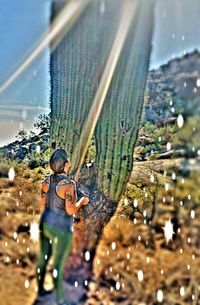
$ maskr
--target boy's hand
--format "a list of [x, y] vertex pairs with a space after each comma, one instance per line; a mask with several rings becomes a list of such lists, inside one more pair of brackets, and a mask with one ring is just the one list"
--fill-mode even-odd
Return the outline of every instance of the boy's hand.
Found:
[[89, 201], [89, 198], [87, 197], [81, 197], [83, 198], [81, 204], [83, 205], [87, 205]]
[[87, 205], [89, 201], [89, 198], [87, 197], [82, 197], [76, 204], [75, 203], [76, 207], [84, 205]]

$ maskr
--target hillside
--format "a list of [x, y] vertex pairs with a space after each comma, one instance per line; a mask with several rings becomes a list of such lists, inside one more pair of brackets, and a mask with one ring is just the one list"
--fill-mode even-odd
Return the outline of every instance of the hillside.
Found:
[[[172, 60], [155, 70], [150, 71], [148, 76], [143, 115], [135, 154], [136, 160], [146, 160], [151, 156], [152, 159], [159, 158], [159, 155], [166, 152], [166, 144], [171, 141], [173, 145], [174, 150], [176, 150], [175, 156], [191, 155], [196, 156], [185, 146], [184, 139], [184, 135], [181, 134], [181, 139], [174, 139], [173, 135], [178, 132], [177, 123], [178, 114], [182, 114], [185, 121], [190, 125], [190, 118], [194, 117], [195, 124], [198, 125], [199, 121], [198, 115], [200, 114], [200, 54], [197, 50], [192, 53], [184, 55], [184, 57]], [[43, 133], [27, 138], [27, 137], [22, 140], [17, 140], [7, 146], [0, 148], [0, 152], [2, 152], [10, 159], [16, 159], [21, 162], [27, 157], [28, 160], [34, 160], [34, 153], [39, 144], [41, 153], [45, 151], [48, 147], [48, 133]], [[197, 136], [194, 131], [195, 141]], [[174, 155], [172, 151], [169, 156]], [[34, 165], [38, 167], [38, 162]], [[186, 134], [189, 131], [185, 130]], [[164, 155], [163, 158], [168, 157]]]

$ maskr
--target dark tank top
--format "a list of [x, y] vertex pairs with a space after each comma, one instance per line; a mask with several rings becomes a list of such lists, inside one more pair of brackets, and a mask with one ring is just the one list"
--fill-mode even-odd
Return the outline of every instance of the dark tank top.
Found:
[[66, 176], [62, 175], [57, 175], [56, 177], [56, 181], [52, 180], [52, 176], [48, 177], [49, 179], [49, 188], [47, 194], [46, 193], [47, 198], [45, 210], [43, 212], [40, 219], [40, 229], [42, 229], [43, 222], [44, 223], [45, 223], [52, 227], [64, 232], [72, 232], [73, 218], [73, 216], [68, 214], [66, 211], [65, 204], [65, 200], [59, 197], [56, 192], [56, 187], [60, 181], [65, 180], [65, 181], [70, 183], [70, 179]]

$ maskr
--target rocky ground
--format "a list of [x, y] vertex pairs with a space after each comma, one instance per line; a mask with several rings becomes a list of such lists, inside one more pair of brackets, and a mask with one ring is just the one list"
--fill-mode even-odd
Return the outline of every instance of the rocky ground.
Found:
[[[105, 305], [116, 304], [157, 304], [157, 291], [162, 291], [164, 299], [162, 304], [198, 304], [200, 289], [199, 285], [200, 275], [198, 268], [200, 261], [199, 243], [200, 237], [200, 226], [199, 222], [200, 210], [199, 202], [200, 192], [195, 186], [200, 183], [199, 174], [193, 170], [186, 174], [182, 172], [184, 159], [169, 160], [142, 162], [136, 163], [124, 197], [121, 201], [117, 211], [109, 224], [105, 228], [97, 252], [94, 263], [94, 278], [89, 287], [89, 299], [87, 304], [101, 304]], [[30, 178], [25, 180], [21, 175], [24, 170], [18, 172], [18, 177], [14, 183], [4, 178], [0, 178], [0, 185], [1, 219], [0, 223], [1, 237], [0, 243], [1, 285], [1, 296], [4, 300], [4, 305], [21, 304], [31, 305], [36, 293], [35, 266], [38, 250], [38, 243], [30, 239], [30, 230], [31, 224], [38, 220], [38, 195], [37, 186], [40, 179], [34, 181], [34, 170], [30, 173]], [[171, 219], [174, 232], [173, 241], [166, 242], [163, 229], [165, 221]], [[81, 294], [80, 288], [70, 287], [65, 284], [66, 292], [75, 301]], [[52, 284], [49, 272], [46, 282], [47, 288], [51, 288]], [[188, 166], [192, 168], [194, 160], [189, 160]], [[176, 180], [171, 178], [174, 173], [176, 173]], [[36, 190], [30, 193], [30, 187]], [[155, 209], [152, 208], [153, 201]]]

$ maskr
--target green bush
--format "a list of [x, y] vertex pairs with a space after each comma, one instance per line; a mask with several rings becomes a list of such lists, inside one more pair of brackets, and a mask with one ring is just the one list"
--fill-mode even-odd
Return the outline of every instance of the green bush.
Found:
[[30, 169], [34, 169], [39, 167], [41, 168], [45, 168], [48, 164], [50, 156], [50, 149], [46, 149], [45, 151], [38, 153], [35, 151], [27, 155], [27, 162]]
[[18, 172], [20, 165], [15, 161], [11, 161], [6, 159], [2, 157], [0, 157], [0, 177], [8, 177], [8, 173], [10, 168], [13, 167], [16, 173]]

